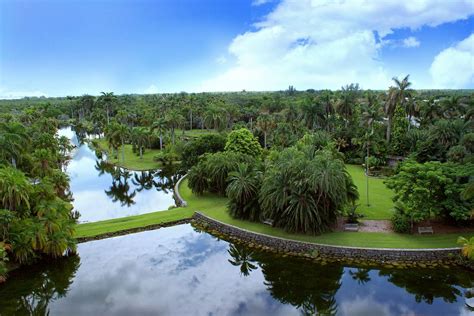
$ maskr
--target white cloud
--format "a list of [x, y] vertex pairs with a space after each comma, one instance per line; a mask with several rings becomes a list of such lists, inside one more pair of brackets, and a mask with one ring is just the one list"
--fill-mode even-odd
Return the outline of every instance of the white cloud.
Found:
[[273, 0], [253, 0], [252, 2], [252, 6], [259, 6], [270, 2]]
[[0, 88], [0, 99], [20, 99], [24, 97], [46, 97], [49, 96], [45, 93], [41, 91], [16, 91], [4, 89]]
[[[316, 88], [338, 88], [345, 83], [358, 82], [365, 88], [386, 88], [390, 83], [391, 74], [386, 73], [384, 66], [379, 59], [379, 53], [384, 43], [376, 41], [375, 32], [383, 39], [395, 29], [400, 28], [417, 29], [424, 25], [435, 26], [443, 23], [467, 18], [474, 10], [471, 0], [446, 1], [442, 0], [422, 0], [406, 2], [395, 0], [378, 1], [358, 0], [351, 1], [317, 0], [284, 0], [262, 21], [254, 25], [256, 30], [249, 31], [234, 38], [228, 49], [229, 54], [235, 57], [235, 64], [222, 73], [202, 83], [199, 90], [211, 91], [228, 90], [267, 90], [284, 89], [289, 85], [294, 85], [297, 89]], [[408, 39], [406, 44], [416, 46], [417, 39]]]
[[144, 90], [144, 93], [147, 94], [155, 94], [159, 93], [158, 87], [153, 84], [151, 84], [148, 88]]
[[403, 46], [408, 48], [419, 47], [420, 45], [420, 43], [418, 39], [412, 36], [409, 37], [404, 39], [403, 38], [402, 44], [403, 42]]
[[470, 36], [455, 45], [440, 52], [434, 59], [430, 68], [430, 72], [434, 85], [438, 88], [474, 88], [474, 32]]
[[220, 65], [225, 64], [227, 62], [227, 58], [223, 56], [221, 56], [216, 59], [216, 63]]

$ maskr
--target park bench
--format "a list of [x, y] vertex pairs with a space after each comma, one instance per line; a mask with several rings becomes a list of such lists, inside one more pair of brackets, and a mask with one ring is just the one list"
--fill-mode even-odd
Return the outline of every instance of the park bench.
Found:
[[273, 220], [269, 219], [266, 219], [265, 221], [264, 219], [262, 223], [270, 226], [273, 226]]
[[433, 228], [431, 226], [427, 226], [425, 227], [418, 227], [418, 233], [421, 234], [433, 234], [434, 232], [433, 233]]
[[359, 228], [359, 225], [357, 224], [344, 224], [344, 231], [357, 232], [358, 232]]

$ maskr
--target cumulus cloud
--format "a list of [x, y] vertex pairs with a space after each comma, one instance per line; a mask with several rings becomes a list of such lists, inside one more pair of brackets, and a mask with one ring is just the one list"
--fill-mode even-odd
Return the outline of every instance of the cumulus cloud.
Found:
[[259, 6], [270, 2], [273, 0], [253, 0], [252, 2], [252, 6]]
[[441, 51], [434, 59], [431, 65], [430, 72], [434, 85], [439, 88], [472, 88], [474, 85], [474, 32], [470, 36], [455, 45]]
[[416, 37], [410, 36], [410, 37], [403, 39], [402, 44], [403, 42], [403, 46], [408, 48], [419, 47], [420, 45], [420, 43]]
[[[254, 25], [255, 30], [248, 31], [235, 37], [228, 49], [228, 53], [236, 58], [235, 64], [222, 73], [202, 83], [201, 90], [214, 91], [237, 90], [268, 90], [283, 89], [289, 85], [294, 85], [297, 89], [316, 88], [338, 88], [345, 83], [356, 82], [367, 88], [385, 88], [390, 82], [391, 75], [387, 74], [379, 58], [384, 38], [395, 29], [402, 28], [417, 29], [424, 25], [435, 26], [448, 22], [466, 18], [474, 12], [471, 0], [446, 1], [442, 0], [421, 0], [406, 2], [396, 0], [378, 1], [359, 0], [349, 1], [319, 0], [284, 0], [268, 15], [260, 22]], [[419, 44], [416, 38], [407, 38], [406, 45], [413, 47]]]

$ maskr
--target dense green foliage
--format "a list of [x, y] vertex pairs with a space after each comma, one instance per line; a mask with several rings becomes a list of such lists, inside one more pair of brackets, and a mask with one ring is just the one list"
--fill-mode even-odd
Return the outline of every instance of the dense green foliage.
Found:
[[462, 199], [461, 194], [466, 188], [468, 184], [470, 176], [474, 175], [474, 164], [469, 164], [463, 165], [451, 163], [432, 162], [420, 163], [412, 161], [407, 161], [400, 166], [398, 172], [392, 177], [386, 181], [388, 187], [395, 191], [394, 201], [398, 203], [405, 213], [415, 222], [437, 217], [445, 218], [457, 221], [464, 221], [470, 219], [472, 211], [474, 208], [474, 199]]
[[198, 137], [186, 143], [183, 148], [181, 156], [181, 160], [182, 166], [186, 169], [190, 169], [193, 165], [197, 164], [199, 156], [200, 156], [206, 153], [213, 153], [223, 151], [225, 146], [226, 141], [226, 137], [220, 134], [209, 134]]
[[249, 130], [244, 128], [233, 131], [228, 135], [227, 140], [225, 147], [225, 151], [227, 151], [245, 154], [254, 157], [259, 157], [262, 153], [262, 149], [260, 145], [257, 140]]
[[72, 212], [71, 199], [69, 191], [69, 178], [62, 170], [68, 160], [68, 153], [72, 148], [68, 139], [56, 136], [57, 120], [46, 117], [45, 113], [40, 112], [41, 116], [37, 120], [21, 123], [16, 116], [0, 122], [0, 193], [0, 276], [5, 273], [5, 260], [20, 264], [29, 263], [43, 256], [57, 257], [75, 250], [75, 241], [73, 237], [75, 216]]

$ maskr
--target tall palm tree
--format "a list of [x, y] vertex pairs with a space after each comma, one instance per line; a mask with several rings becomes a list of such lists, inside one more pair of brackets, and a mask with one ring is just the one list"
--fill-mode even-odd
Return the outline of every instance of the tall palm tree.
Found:
[[224, 112], [223, 109], [215, 105], [212, 105], [208, 107], [204, 113], [204, 122], [207, 128], [211, 127], [216, 130], [220, 129], [224, 124], [225, 120]]
[[158, 130], [160, 143], [160, 150], [164, 149], [163, 148], [163, 135], [166, 129], [167, 125], [166, 119], [163, 117], [161, 117], [159, 118], [153, 122], [151, 129], [153, 131]]
[[140, 159], [143, 159], [143, 149], [149, 141], [149, 137], [147, 129], [146, 129], [142, 127], [134, 127], [132, 130], [131, 135], [132, 141], [135, 143], [139, 150]]
[[256, 124], [258, 128], [259, 129], [263, 132], [264, 136], [264, 148], [267, 148], [267, 135], [274, 127], [275, 129], [275, 122], [273, 118], [270, 114], [265, 113], [260, 115], [257, 119], [257, 123]]
[[341, 88], [341, 94], [339, 99], [336, 104], [336, 109], [339, 115], [344, 118], [345, 122], [345, 126], [347, 127], [349, 122], [353, 115], [355, 105], [359, 91], [359, 84], [351, 84]]
[[171, 109], [166, 115], [165, 118], [168, 125], [170, 127], [171, 133], [172, 144], [174, 145], [175, 143], [175, 129], [182, 125], [184, 123], [185, 119], [179, 112], [179, 111], [175, 109]]
[[388, 143], [390, 143], [391, 129], [393, 116], [395, 113], [397, 106], [404, 106], [405, 102], [406, 102], [405, 98], [409, 93], [408, 89], [411, 85], [411, 82], [409, 80], [409, 74], [400, 81], [397, 77], [392, 78], [395, 84], [395, 87], [390, 87], [389, 90], [387, 100], [386, 99], [384, 110], [388, 120], [386, 138]]
[[111, 110], [117, 99], [113, 92], [101, 92], [101, 97], [100, 95], [99, 99], [103, 104], [106, 110], [107, 125], [108, 124], [110, 123], [110, 114]]

